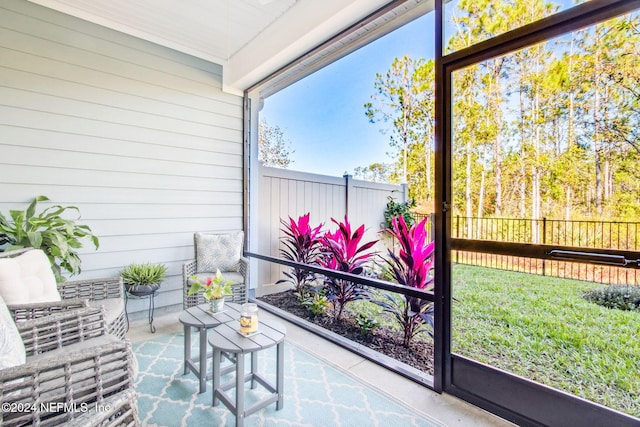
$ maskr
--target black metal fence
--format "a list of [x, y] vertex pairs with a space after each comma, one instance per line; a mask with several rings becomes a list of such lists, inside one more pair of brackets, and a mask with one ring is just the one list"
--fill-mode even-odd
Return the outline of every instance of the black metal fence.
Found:
[[428, 234], [428, 238], [432, 241], [434, 240], [434, 213], [428, 214], [413, 213], [412, 215], [415, 221], [418, 222], [423, 221], [421, 220], [427, 219], [425, 226], [427, 230]]
[[[602, 249], [614, 249], [636, 251], [640, 251], [640, 222], [625, 222], [582, 220], [572, 220], [509, 218], [487, 218], [454, 216], [452, 222], [451, 236], [455, 238], [519, 243], [527, 243]], [[533, 259], [521, 257], [472, 252], [454, 251], [451, 258], [455, 263], [474, 265], [565, 278], [612, 284], [625, 284], [640, 285], [640, 271], [636, 269], [561, 261]], [[417, 221], [429, 216], [429, 229], [433, 231], [433, 215], [415, 215]]]
[[546, 218], [538, 219], [484, 218], [455, 216], [453, 223], [452, 237], [458, 238], [555, 245], [626, 250], [638, 250], [640, 242], [640, 222], [625, 222], [578, 220], [551, 220]]

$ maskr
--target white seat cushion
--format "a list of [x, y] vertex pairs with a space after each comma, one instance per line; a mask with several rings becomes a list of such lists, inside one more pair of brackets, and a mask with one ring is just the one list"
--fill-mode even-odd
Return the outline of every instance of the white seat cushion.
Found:
[[19, 365], [24, 364], [26, 360], [26, 353], [24, 345], [11, 315], [4, 301], [0, 298], [0, 369], [3, 369]]
[[7, 304], [18, 304], [40, 302], [60, 301], [61, 299], [57, 288], [57, 284], [48, 259], [42, 250], [33, 249], [13, 258], [6, 258], [0, 259], [0, 295]]

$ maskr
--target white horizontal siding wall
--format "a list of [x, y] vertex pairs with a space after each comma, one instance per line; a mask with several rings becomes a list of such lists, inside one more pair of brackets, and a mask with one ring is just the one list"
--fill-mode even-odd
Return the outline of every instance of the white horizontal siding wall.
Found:
[[[24, 208], [35, 195], [46, 195], [56, 204], [77, 206], [82, 214], [81, 223], [89, 225], [101, 239], [98, 252], [87, 245], [81, 251], [83, 278], [117, 275], [118, 269], [131, 262], [160, 262], [167, 265], [169, 276], [156, 300], [156, 307], [181, 304], [181, 264], [193, 256], [193, 232], [198, 231], [223, 232], [242, 229], [242, 98], [222, 92], [220, 66], [35, 5], [25, 0], [3, 0], [0, 4], [0, 212]], [[140, 310], [147, 306], [136, 300], [130, 309]]]

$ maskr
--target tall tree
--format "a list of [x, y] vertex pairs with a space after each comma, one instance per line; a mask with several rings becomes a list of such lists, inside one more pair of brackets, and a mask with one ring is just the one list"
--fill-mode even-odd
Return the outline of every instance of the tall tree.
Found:
[[606, 89], [606, 107], [603, 112], [602, 129], [606, 143], [604, 179], [604, 195], [608, 215], [627, 217], [638, 211], [638, 184], [639, 168], [630, 167], [631, 164], [637, 164], [640, 152], [640, 73], [637, 64], [640, 53], [640, 18], [637, 13], [605, 22], [606, 29], [602, 36], [602, 42], [606, 46], [603, 78]]
[[[547, 216], [573, 219], [591, 215], [632, 215], [640, 210], [637, 192], [640, 173], [640, 74], [637, 64], [640, 53], [640, 24], [637, 12], [627, 16], [601, 23], [560, 38], [525, 48], [502, 57], [491, 58], [453, 72], [452, 170], [453, 208], [467, 216], [519, 216], [537, 219]], [[387, 74], [376, 76], [375, 94], [365, 108], [371, 122], [388, 122], [394, 162], [391, 176], [408, 183], [410, 194], [419, 200], [430, 198], [433, 124], [432, 101], [432, 66], [429, 61], [396, 58]], [[448, 42], [448, 50], [459, 50], [520, 25], [540, 19], [554, 12], [557, 7], [544, 0], [509, 0], [502, 2], [486, 0], [458, 0], [452, 22], [458, 31]], [[467, 221], [467, 236], [471, 237], [472, 221]]]
[[291, 149], [291, 142], [284, 139], [284, 132], [278, 125], [270, 125], [266, 120], [261, 119], [259, 123], [258, 134], [258, 159], [263, 162], [265, 166], [273, 167], [288, 168], [292, 161], [290, 157], [294, 150]]
[[419, 202], [426, 202], [424, 206], [429, 206], [434, 194], [433, 175], [434, 149], [435, 117], [434, 103], [435, 93], [435, 64], [433, 60], [423, 62], [416, 70], [413, 77], [416, 83], [416, 89], [421, 94], [420, 101], [416, 110], [413, 135], [414, 139], [410, 145], [407, 163], [409, 178], [408, 184], [410, 197]]
[[395, 151], [395, 156], [400, 159], [402, 182], [408, 182], [408, 164], [410, 145], [416, 141], [420, 132], [420, 124], [419, 119], [422, 115], [421, 109], [423, 108], [425, 95], [422, 83], [416, 75], [424, 64], [424, 59], [413, 59], [407, 56], [395, 58], [389, 70], [384, 74], [376, 74], [374, 85], [375, 92], [371, 97], [371, 102], [364, 103], [365, 113], [371, 123], [382, 122], [391, 124], [390, 128], [384, 131], [390, 132], [390, 145]]
[[[505, 149], [508, 129], [505, 125], [505, 115], [509, 114], [505, 99], [524, 85], [508, 78], [507, 72], [519, 67], [517, 54], [490, 59], [456, 72], [454, 76], [454, 127], [455, 143], [464, 146], [465, 166], [457, 173], [465, 175], [464, 208], [466, 216], [471, 216], [474, 202], [478, 215], [484, 215], [486, 210], [496, 215], [502, 215], [504, 208], [503, 191], [503, 163], [508, 155]], [[448, 42], [448, 50], [458, 50], [548, 15], [554, 8], [543, 0], [516, 0], [501, 2], [486, 0], [459, 0], [456, 11], [450, 15], [457, 32]], [[526, 170], [523, 163], [520, 178], [516, 181], [520, 184], [522, 214], [524, 215], [524, 204], [527, 181], [531, 184], [532, 194], [539, 194], [539, 174], [535, 168]], [[473, 168], [474, 156], [481, 161], [483, 167]], [[475, 192], [470, 188], [480, 182], [479, 191]], [[489, 196], [493, 196], [493, 204], [488, 203]], [[487, 182], [493, 182], [492, 186], [486, 187]], [[475, 117], [469, 116], [474, 111]], [[517, 62], [515, 66], [509, 62]], [[540, 206], [537, 202], [532, 206]]]
[[354, 168], [354, 177], [360, 179], [373, 182], [386, 183], [398, 183], [392, 178], [391, 173], [392, 168], [390, 164], [376, 162], [371, 164], [367, 166], [359, 167]]

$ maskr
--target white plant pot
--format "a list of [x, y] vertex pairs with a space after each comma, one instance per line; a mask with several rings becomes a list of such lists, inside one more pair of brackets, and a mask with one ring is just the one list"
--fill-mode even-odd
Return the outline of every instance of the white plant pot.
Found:
[[216, 299], [211, 299], [210, 301], [210, 305], [211, 311], [215, 313], [222, 312], [224, 308], [225, 297], [222, 298]]

